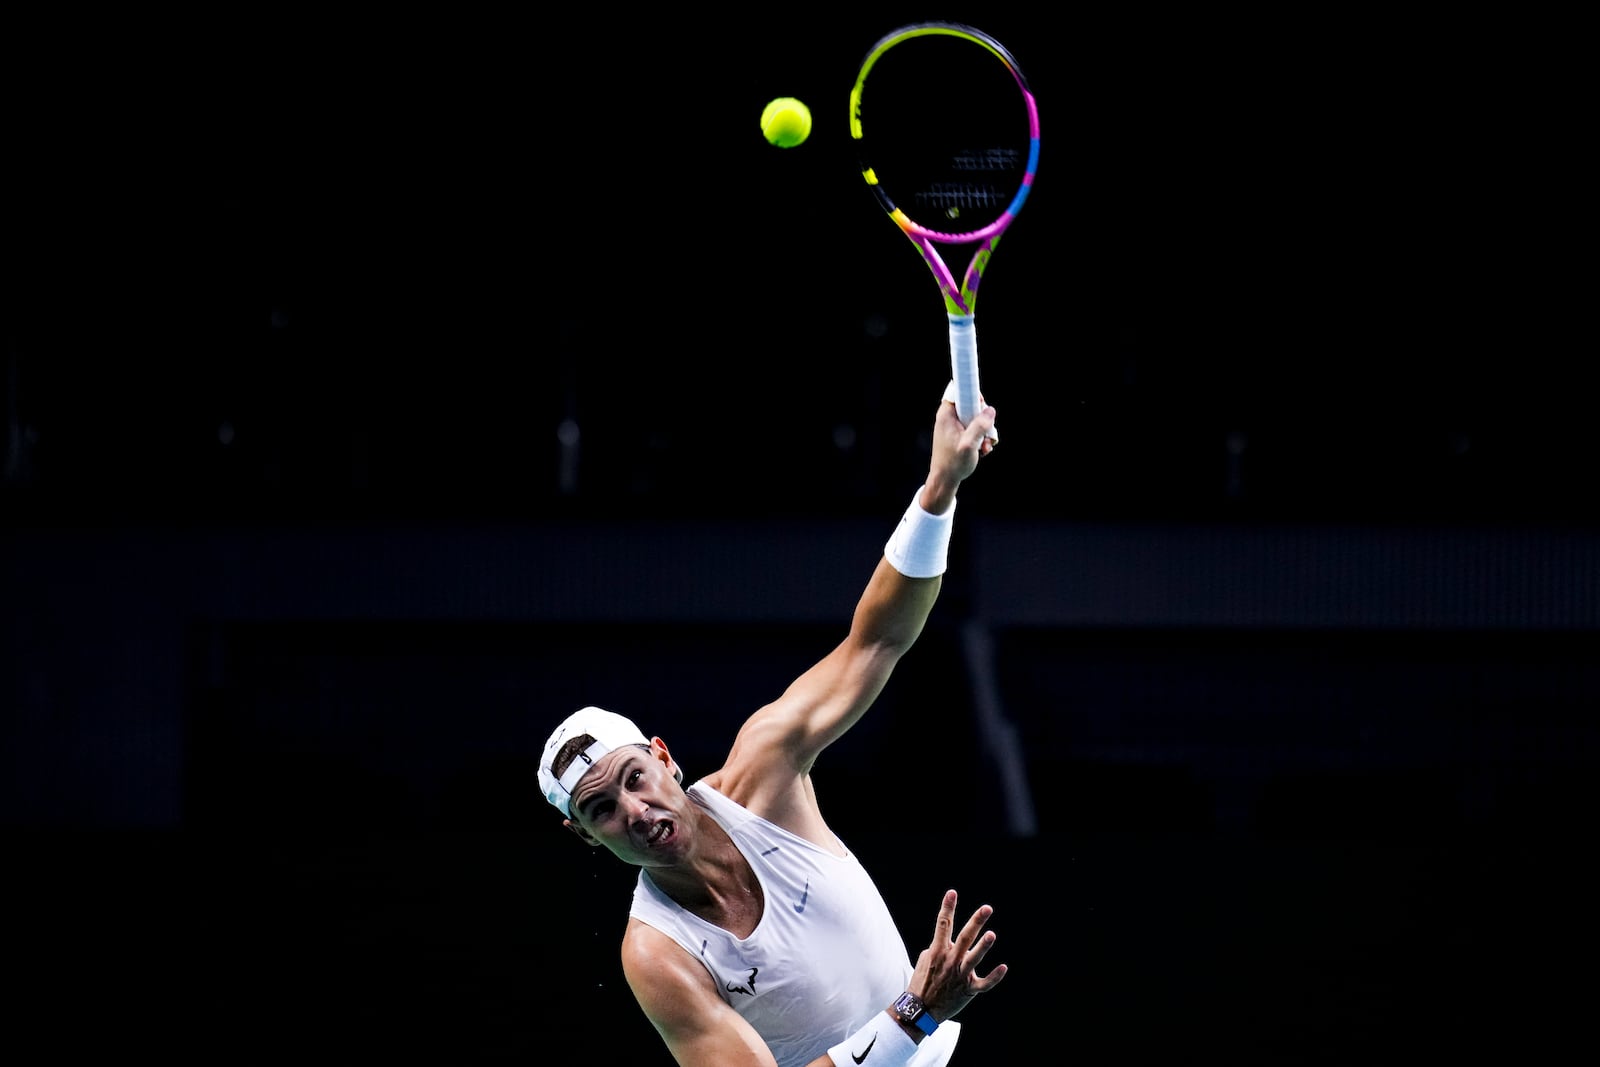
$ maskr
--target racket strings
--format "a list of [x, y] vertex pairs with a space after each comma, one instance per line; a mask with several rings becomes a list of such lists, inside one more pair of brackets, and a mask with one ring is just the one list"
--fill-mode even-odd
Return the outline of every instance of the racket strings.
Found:
[[861, 149], [863, 165], [877, 179], [879, 196], [924, 229], [952, 236], [971, 233], [995, 223], [1013, 202], [1027, 173], [1031, 137], [1026, 99], [1010, 69], [999, 58], [975, 42], [958, 37], [924, 36], [899, 42], [880, 55], [861, 88]]

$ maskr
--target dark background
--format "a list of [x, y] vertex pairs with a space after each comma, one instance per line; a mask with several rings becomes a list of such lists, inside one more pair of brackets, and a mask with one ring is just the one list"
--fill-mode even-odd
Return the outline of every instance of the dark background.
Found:
[[[968, 1008], [960, 1062], [1410, 1063], [1484, 1049], [1546, 1059], [1593, 996], [1587, 845], [1597, 805], [1600, 591], [1582, 220], [1564, 28], [1343, 13], [1337, 21], [1060, 13], [1018, 4], [933, 12], [873, 4], [848, 14], [470, 16], [70, 22], [9, 17], [3, 478], [0, 482], [0, 663], [12, 1034], [66, 1057], [117, 1049], [198, 1061], [667, 1062], [616, 964], [633, 872], [568, 838], [535, 793], [537, 749], [555, 719], [586, 702], [633, 714], [698, 773], [715, 767], [736, 724], [836, 642], [885, 536], [925, 472], [928, 424], [948, 374], [944, 319], [929, 275], [862, 186], [845, 125], [853, 69], [882, 32], [927, 17], [972, 21], [1012, 46], [1040, 102], [1043, 147], [1037, 189], [990, 267], [979, 316], [984, 391], [1001, 411], [1002, 446], [964, 490], [950, 573], [934, 619], [873, 712], [817, 770], [826, 813], [879, 879], [914, 948], [926, 942], [940, 891], [994, 904], [1007, 985]], [[818, 127], [799, 149], [768, 147], [756, 119], [777, 94], [808, 100]]]

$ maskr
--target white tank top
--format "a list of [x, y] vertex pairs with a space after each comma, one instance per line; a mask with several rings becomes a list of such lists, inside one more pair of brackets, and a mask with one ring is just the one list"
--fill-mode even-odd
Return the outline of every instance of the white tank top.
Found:
[[[663, 893], [642, 869], [633, 898], [630, 915], [670, 936], [705, 965], [722, 996], [762, 1037], [780, 1067], [802, 1067], [865, 1025], [874, 1012], [883, 1012], [907, 986], [914, 967], [904, 942], [877, 887], [852, 853], [840, 858], [748, 811], [700, 781], [686, 791], [728, 832], [759, 878], [764, 894], [764, 911], [751, 935], [743, 939], [688, 912]], [[947, 1063], [959, 1033], [959, 1022], [947, 1021], [921, 1043], [912, 1067], [935, 1067]]]

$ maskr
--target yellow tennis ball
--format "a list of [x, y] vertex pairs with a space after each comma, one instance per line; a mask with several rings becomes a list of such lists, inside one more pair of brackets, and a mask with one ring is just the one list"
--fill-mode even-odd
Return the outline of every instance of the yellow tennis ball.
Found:
[[761, 115], [761, 128], [764, 136], [772, 144], [785, 148], [797, 146], [806, 140], [812, 128], [812, 118], [808, 107], [798, 99], [791, 97], [780, 97], [768, 102]]

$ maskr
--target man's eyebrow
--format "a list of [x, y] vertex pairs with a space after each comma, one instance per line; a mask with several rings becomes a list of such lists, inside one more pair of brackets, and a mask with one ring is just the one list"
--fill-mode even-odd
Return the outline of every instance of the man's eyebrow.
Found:
[[[632, 753], [627, 753], [622, 760], [617, 761], [612, 781], [614, 782], [620, 779], [628, 767], [632, 765], [636, 756]], [[576, 808], [579, 814], [585, 814], [592, 801], [597, 799], [598, 795], [597, 791], [591, 790], [584, 798], [577, 803]]]

